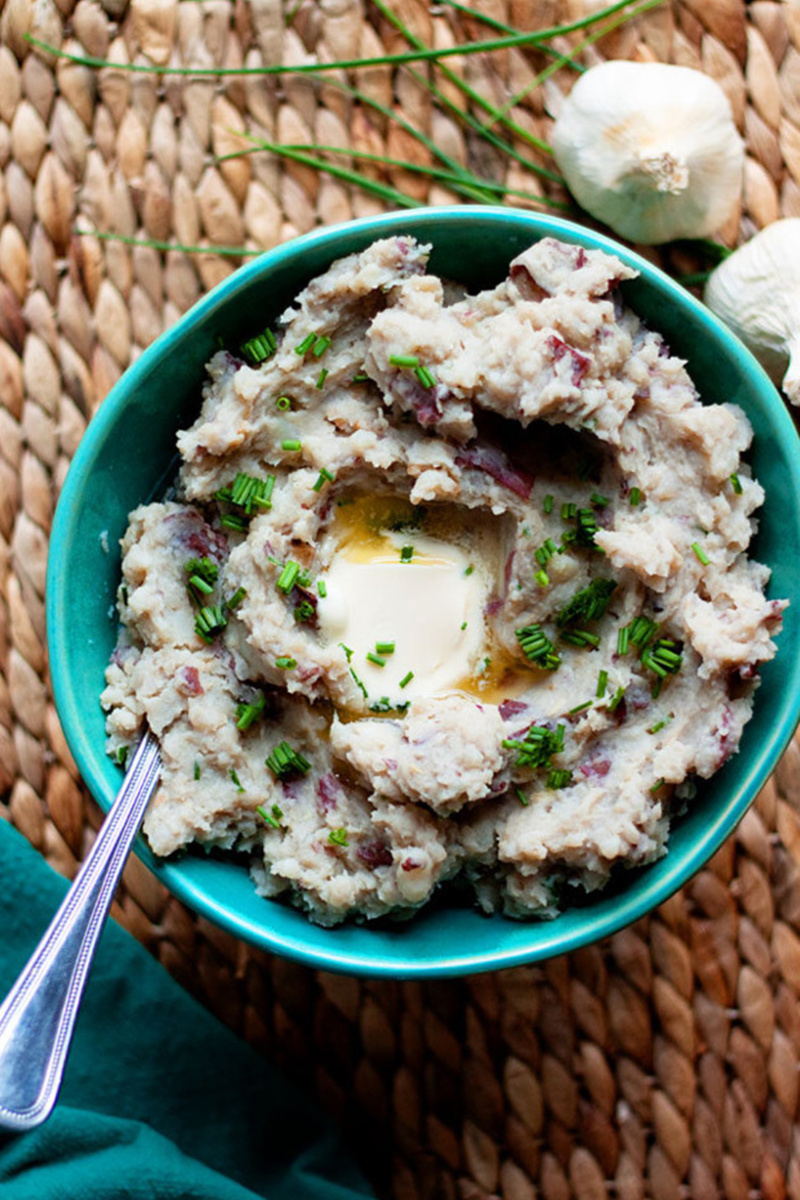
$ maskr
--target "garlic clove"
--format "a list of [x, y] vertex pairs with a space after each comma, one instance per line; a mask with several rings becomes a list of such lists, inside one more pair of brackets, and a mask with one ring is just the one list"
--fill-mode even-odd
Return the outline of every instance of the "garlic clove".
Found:
[[792, 404], [800, 404], [800, 218], [786, 218], [772, 223], [723, 261], [711, 274], [704, 289], [704, 301], [750, 349], [776, 384], [780, 384]]
[[562, 107], [551, 134], [554, 156], [577, 203], [621, 236], [645, 244], [656, 244], [682, 237], [708, 236], [726, 222], [740, 200], [745, 149], [734, 125], [728, 100], [715, 82], [697, 70], [664, 64], [609, 61], [591, 69], [578, 79]]

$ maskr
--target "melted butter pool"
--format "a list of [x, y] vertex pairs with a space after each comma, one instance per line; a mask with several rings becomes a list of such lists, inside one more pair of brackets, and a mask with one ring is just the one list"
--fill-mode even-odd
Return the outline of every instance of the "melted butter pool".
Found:
[[[327, 644], [342, 644], [351, 651], [350, 666], [367, 690], [370, 705], [386, 700], [393, 709], [417, 697], [457, 690], [491, 701], [514, 694], [531, 681], [516, 677], [492, 647], [485, 616], [486, 605], [498, 589], [504, 556], [498, 526], [482, 514], [434, 509], [424, 514], [403, 500], [363, 497], [338, 509], [330, 532], [329, 565], [322, 575], [327, 594], [317, 603], [320, 632]], [[379, 652], [378, 647], [391, 644], [395, 650]]]

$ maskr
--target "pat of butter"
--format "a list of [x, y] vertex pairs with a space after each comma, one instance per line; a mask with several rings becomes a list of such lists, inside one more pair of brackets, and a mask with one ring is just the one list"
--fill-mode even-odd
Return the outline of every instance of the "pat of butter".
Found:
[[[344, 643], [353, 653], [349, 664], [367, 689], [369, 704], [388, 698], [392, 706], [453, 687], [479, 666], [486, 644], [484, 613], [490, 582], [481, 563], [473, 563], [463, 549], [442, 540], [417, 533], [386, 533], [367, 542], [346, 544], [338, 548], [324, 577], [327, 595], [317, 603], [321, 636], [330, 644]], [[378, 655], [386, 665], [381, 666], [366, 657], [381, 643], [394, 643], [394, 652]], [[413, 546], [410, 562], [400, 560], [403, 546]], [[410, 671], [414, 677], [400, 688]]]

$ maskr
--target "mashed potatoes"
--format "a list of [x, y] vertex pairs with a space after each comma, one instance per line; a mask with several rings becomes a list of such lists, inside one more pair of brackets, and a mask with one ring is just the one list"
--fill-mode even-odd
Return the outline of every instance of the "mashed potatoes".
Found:
[[739, 459], [752, 437], [746, 416], [729, 404], [701, 404], [681, 361], [621, 303], [616, 285], [635, 274], [612, 256], [544, 239], [513, 260], [507, 281], [480, 295], [451, 294], [426, 268], [429, 248], [403, 237], [379, 241], [314, 279], [273, 329], [211, 359], [199, 419], [177, 438], [182, 464], [175, 499], [136, 509], [123, 542], [120, 639], [107, 672], [108, 751], [119, 758], [148, 722], [161, 744], [164, 775], [144, 825], [152, 850], [166, 856], [193, 842], [247, 852], [256, 888], [267, 897], [284, 894], [323, 924], [416, 908], [445, 880], [460, 877], [484, 908], [522, 917], [556, 912], [568, 886], [601, 887], [616, 864], [643, 864], [663, 854], [671, 810], [692, 798], [694, 776], [709, 777], [734, 752], [751, 710], [759, 663], [771, 658], [784, 604], [764, 597], [768, 571], [745, 555], [763, 493]]

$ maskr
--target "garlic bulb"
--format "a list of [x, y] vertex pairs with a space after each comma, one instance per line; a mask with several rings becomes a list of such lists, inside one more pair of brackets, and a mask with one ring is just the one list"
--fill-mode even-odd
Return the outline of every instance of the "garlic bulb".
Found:
[[741, 193], [744, 153], [725, 94], [711, 78], [694, 69], [658, 63], [608, 61], [589, 70], [577, 80], [555, 123], [552, 136], [553, 154], [572, 194], [582, 207], [624, 238], [653, 245], [677, 238], [700, 238], [716, 231], [734, 211]]
[[770, 224], [725, 260], [712, 272], [704, 291], [704, 301], [750, 349], [793, 404], [800, 405], [800, 218], [786, 218]]

